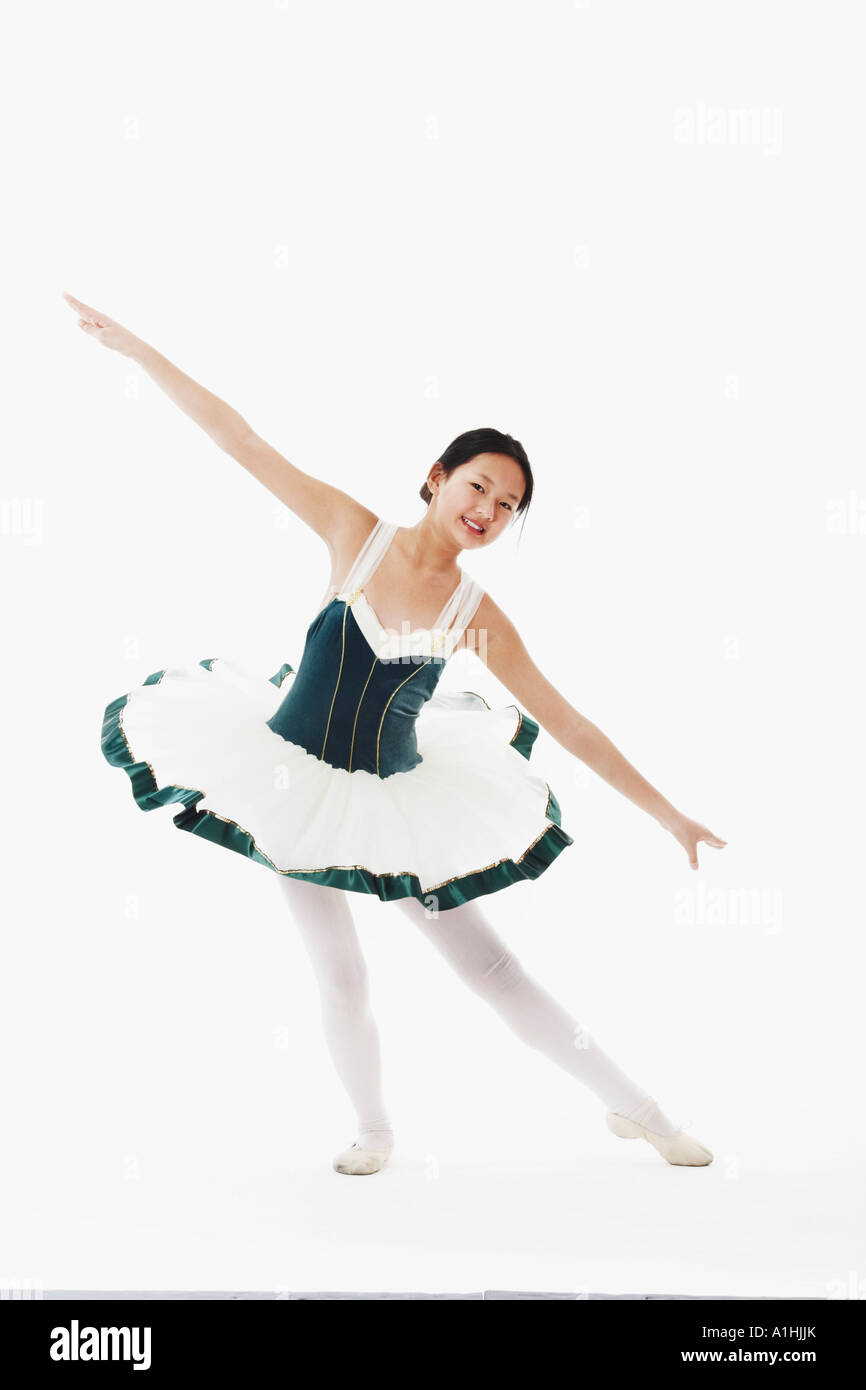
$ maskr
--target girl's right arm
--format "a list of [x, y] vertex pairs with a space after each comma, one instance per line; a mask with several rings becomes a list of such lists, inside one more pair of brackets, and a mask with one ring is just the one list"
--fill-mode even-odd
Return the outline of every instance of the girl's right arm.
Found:
[[358, 533], [367, 534], [376, 519], [375, 514], [342, 490], [298, 469], [256, 434], [245, 419], [227, 403], [185, 374], [162, 354], [109, 317], [63, 292], [70, 307], [79, 315], [78, 326], [105, 346], [135, 360], [168, 396], [213, 439], [217, 446], [236, 460], [304, 521], [328, 545], [333, 562], [348, 542], [351, 549]]

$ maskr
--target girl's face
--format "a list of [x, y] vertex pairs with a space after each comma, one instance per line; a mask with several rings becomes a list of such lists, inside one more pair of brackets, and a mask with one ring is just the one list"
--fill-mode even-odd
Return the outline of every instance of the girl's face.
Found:
[[474, 548], [489, 545], [511, 524], [525, 489], [525, 480], [521, 468], [511, 456], [493, 453], [482, 453], [456, 468], [447, 476], [438, 471], [431, 475], [439, 480], [437, 503], [439, 519], [460, 541], [460, 546]]

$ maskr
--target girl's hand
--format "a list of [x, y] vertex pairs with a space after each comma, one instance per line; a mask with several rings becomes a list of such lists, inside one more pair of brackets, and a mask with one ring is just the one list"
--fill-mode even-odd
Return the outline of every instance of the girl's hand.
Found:
[[106, 315], [79, 301], [64, 291], [63, 296], [71, 308], [79, 315], [78, 326], [90, 336], [95, 338], [106, 347], [118, 351], [123, 355], [131, 356], [134, 348], [141, 343], [132, 333]]
[[674, 819], [666, 823], [665, 827], [670, 831], [687, 852], [690, 866], [693, 870], [698, 870], [697, 844], [702, 841], [707, 843], [714, 848], [720, 849], [726, 846], [727, 842], [718, 837], [701, 824], [684, 816], [677, 815]]

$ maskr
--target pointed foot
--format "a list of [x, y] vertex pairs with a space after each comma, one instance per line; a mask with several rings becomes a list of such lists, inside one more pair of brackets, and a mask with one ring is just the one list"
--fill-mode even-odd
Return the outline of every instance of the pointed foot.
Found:
[[670, 1164], [681, 1166], [706, 1166], [712, 1162], [714, 1156], [711, 1151], [682, 1129], [672, 1136], [665, 1136], [658, 1134], [642, 1125], [612, 1111], [607, 1111], [607, 1126], [611, 1132], [621, 1138], [631, 1139], [644, 1137]]

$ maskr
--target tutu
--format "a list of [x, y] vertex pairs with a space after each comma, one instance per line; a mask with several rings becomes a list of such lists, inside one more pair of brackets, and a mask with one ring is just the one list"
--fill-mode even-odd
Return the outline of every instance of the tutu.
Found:
[[136, 803], [143, 811], [177, 802], [173, 825], [244, 855], [280, 874], [376, 896], [385, 902], [411, 895], [441, 911], [541, 874], [572, 839], [561, 827], [560, 806], [546, 781], [533, 772], [528, 761], [539, 726], [515, 705], [493, 707], [472, 691], [441, 693], [435, 689], [447, 662], [483, 597], [483, 590], [465, 572], [433, 628], [400, 635], [382, 627], [362, 591], [398, 528], [380, 519], [367, 538], [341, 590], [330, 592], [310, 626], [298, 670], [286, 663], [269, 678], [220, 656], [158, 672], [105, 709], [101, 747], [108, 762], [127, 771]]

